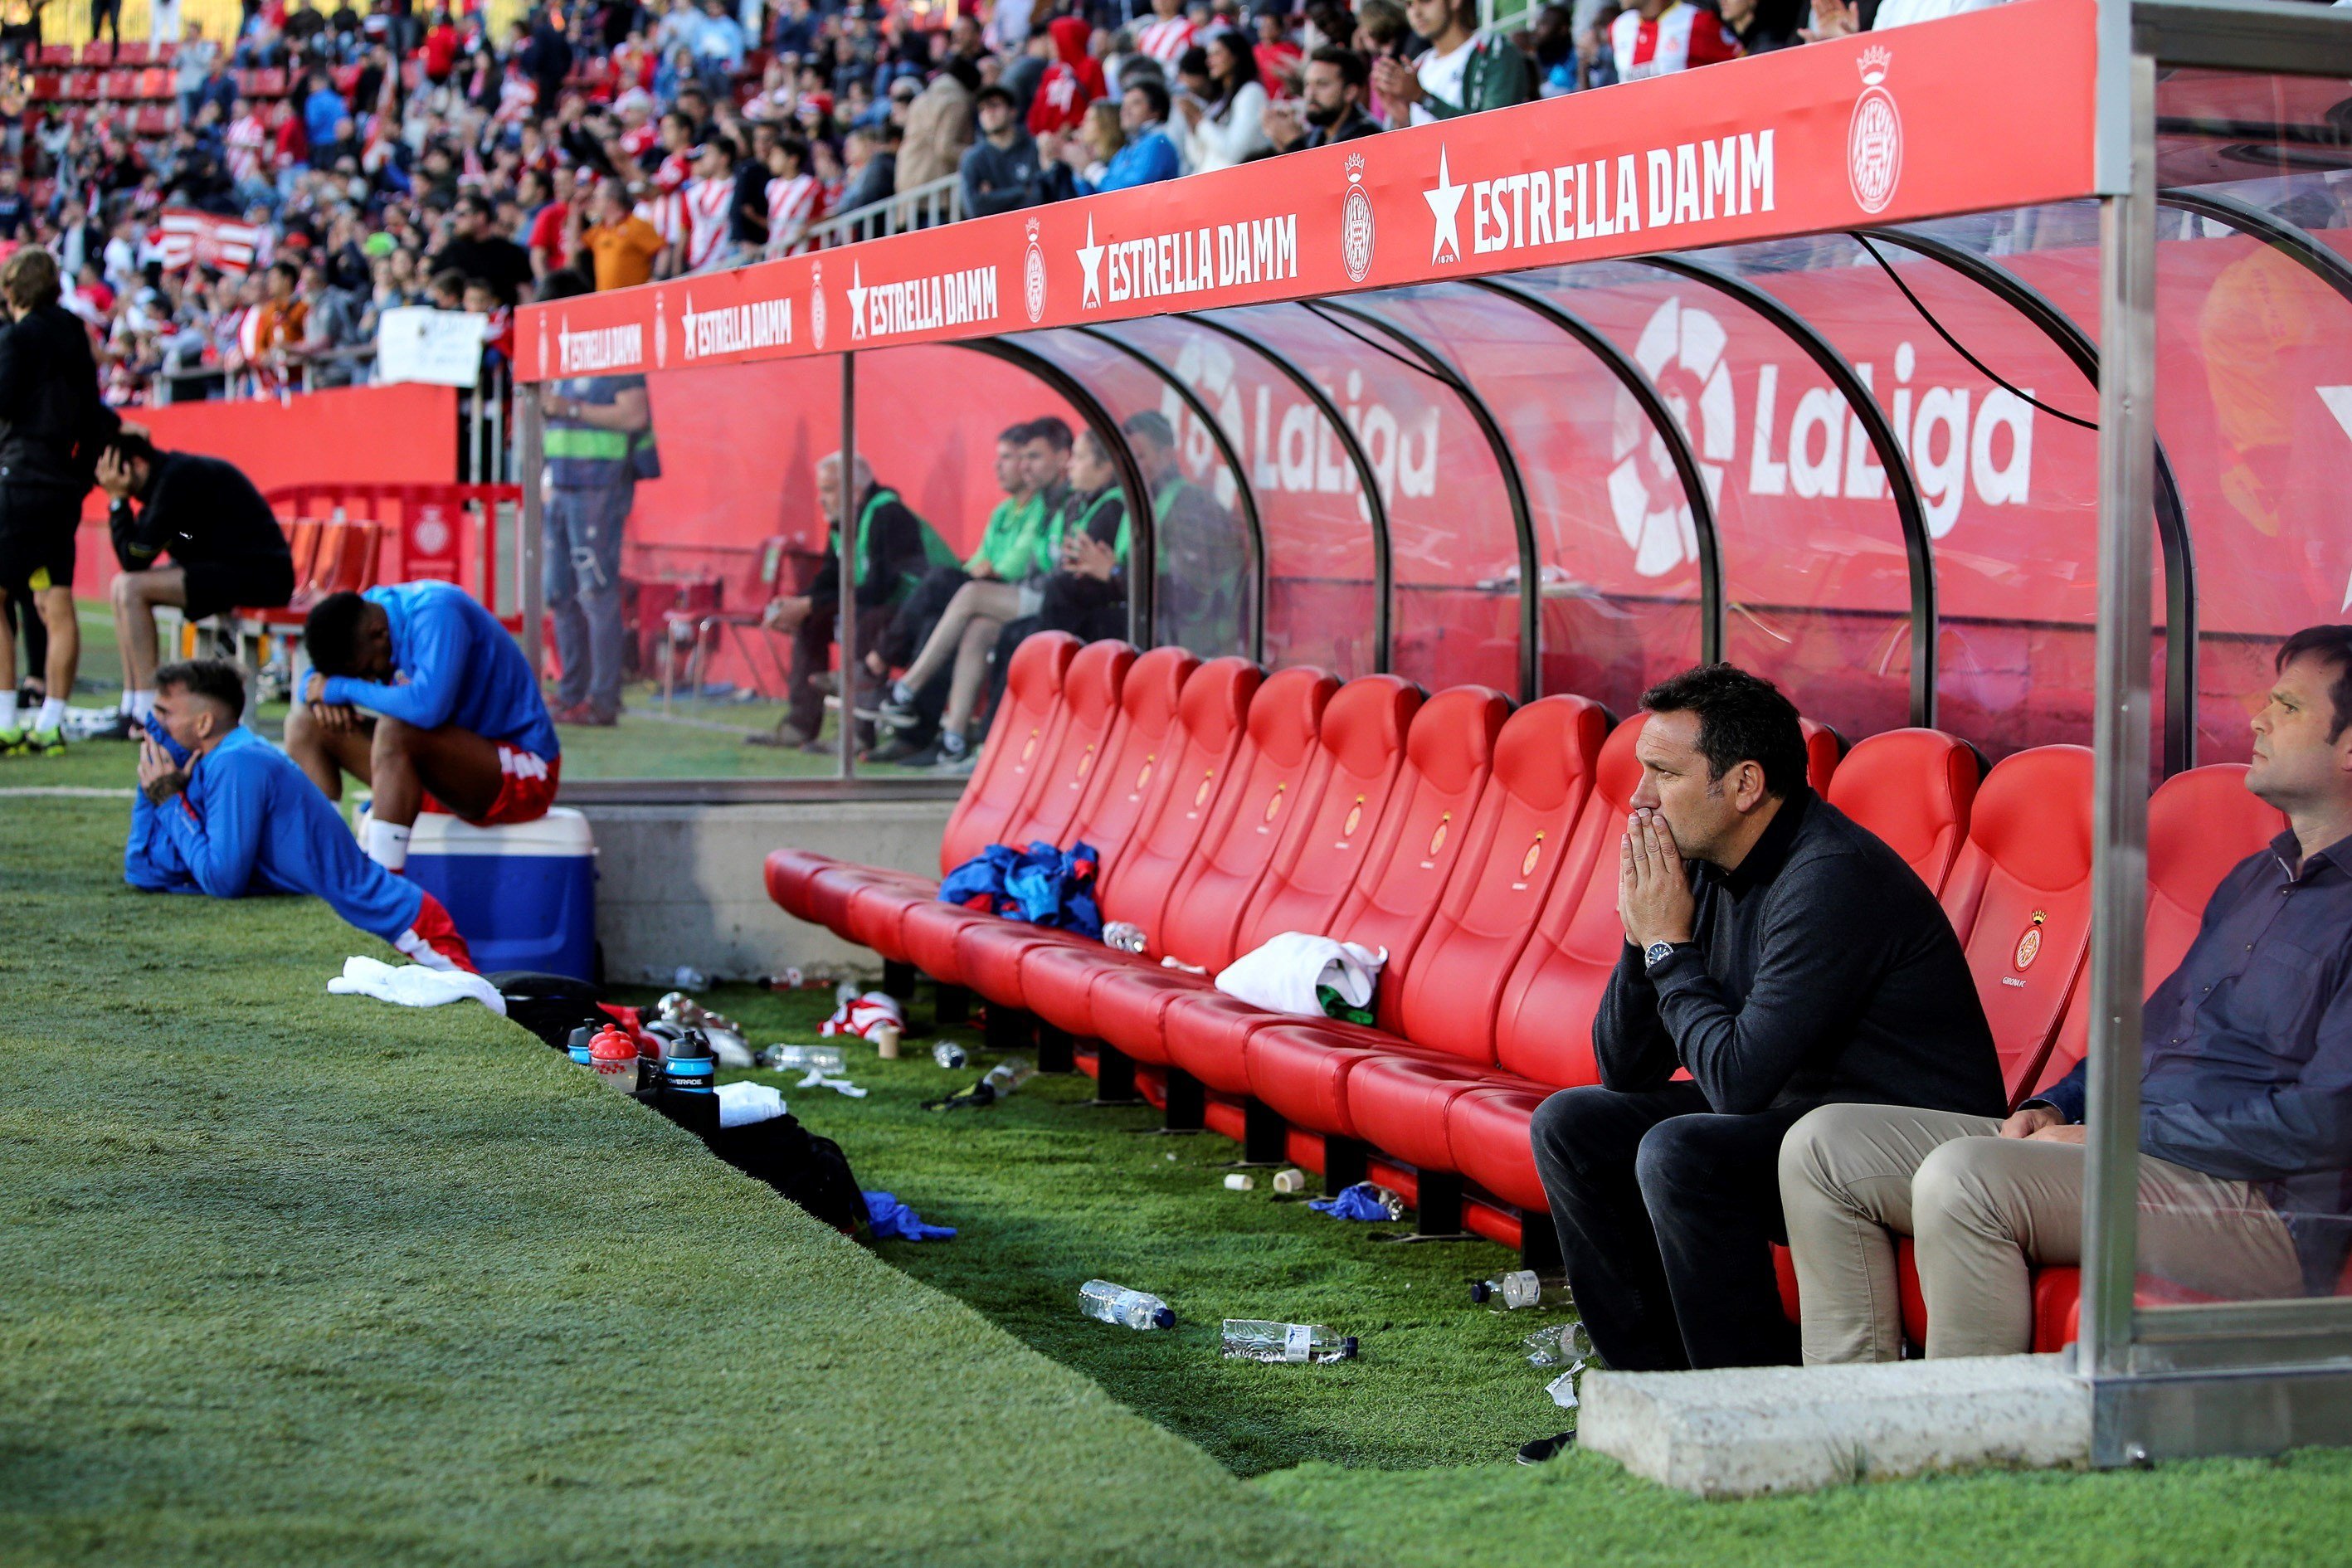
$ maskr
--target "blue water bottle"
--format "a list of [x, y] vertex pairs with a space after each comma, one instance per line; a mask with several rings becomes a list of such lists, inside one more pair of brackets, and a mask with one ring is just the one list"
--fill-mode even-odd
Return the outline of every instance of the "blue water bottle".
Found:
[[664, 1086], [673, 1092], [715, 1095], [716, 1058], [704, 1033], [690, 1027], [680, 1030], [677, 1040], [667, 1044], [663, 1064]]

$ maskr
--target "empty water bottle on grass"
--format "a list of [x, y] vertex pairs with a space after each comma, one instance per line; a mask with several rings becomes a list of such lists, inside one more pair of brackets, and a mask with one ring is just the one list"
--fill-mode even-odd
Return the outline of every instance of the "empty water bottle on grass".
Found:
[[968, 1054], [963, 1047], [951, 1041], [943, 1041], [935, 1045], [932, 1054], [935, 1061], [942, 1069], [960, 1070], [968, 1065]]
[[1022, 1058], [1010, 1058], [991, 1068], [982, 1080], [992, 1087], [997, 1099], [1012, 1093], [1034, 1076], [1034, 1068]]
[[759, 1054], [756, 1064], [769, 1070], [813, 1070], [829, 1074], [841, 1072], [845, 1068], [845, 1058], [842, 1049], [831, 1047], [780, 1044], [769, 1047]]
[[1505, 1310], [1541, 1306], [1565, 1306], [1570, 1299], [1565, 1285], [1557, 1285], [1547, 1289], [1535, 1270], [1517, 1270], [1473, 1284], [1471, 1289], [1473, 1303], [1484, 1304], [1497, 1300]]
[[1327, 1326], [1245, 1320], [1225, 1320], [1223, 1324], [1223, 1356], [1272, 1363], [1327, 1363], [1356, 1357], [1360, 1344], [1355, 1335], [1343, 1336]]
[[1157, 1296], [1119, 1286], [1103, 1279], [1091, 1279], [1080, 1288], [1082, 1310], [1091, 1318], [1137, 1330], [1166, 1329], [1174, 1325], [1174, 1313]]
[[1595, 1352], [1590, 1334], [1582, 1322], [1578, 1321], [1549, 1325], [1526, 1337], [1523, 1342], [1530, 1364], [1539, 1367], [1566, 1365], [1581, 1363], [1592, 1357]]

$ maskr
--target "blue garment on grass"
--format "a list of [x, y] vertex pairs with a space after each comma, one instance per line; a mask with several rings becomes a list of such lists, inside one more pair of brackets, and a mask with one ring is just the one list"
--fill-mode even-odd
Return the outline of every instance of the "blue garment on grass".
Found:
[[1006, 918], [1068, 931], [1099, 941], [1103, 925], [1093, 890], [1098, 858], [1094, 847], [1081, 841], [1066, 852], [1045, 841], [1033, 841], [1024, 851], [1002, 844], [991, 846], [950, 872], [940, 883], [940, 900]]
[[[252, 731], [238, 727], [193, 765], [185, 791], [156, 807], [142, 793], [135, 797], [124, 859], [125, 880], [144, 891], [201, 892], [218, 899], [281, 892], [320, 897], [346, 922], [391, 942], [413, 926], [423, 900], [419, 887], [388, 872], [363, 853], [336, 809], [291, 760]], [[187, 754], [166, 741], [176, 760], [186, 766]]]
[[1334, 1197], [1310, 1201], [1309, 1208], [1339, 1219], [1368, 1222], [1388, 1220], [1391, 1217], [1371, 1183], [1359, 1183], [1346, 1188]]
[[900, 1238], [917, 1241], [952, 1239], [957, 1234], [956, 1228], [928, 1224], [908, 1205], [888, 1192], [863, 1192], [872, 1234], [877, 1239]]

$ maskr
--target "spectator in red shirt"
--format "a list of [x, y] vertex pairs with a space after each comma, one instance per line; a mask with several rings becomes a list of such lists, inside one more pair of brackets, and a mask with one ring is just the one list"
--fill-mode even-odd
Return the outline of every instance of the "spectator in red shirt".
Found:
[[1075, 17], [1056, 17], [1047, 28], [1057, 58], [1045, 71], [1029, 109], [1027, 125], [1033, 135], [1069, 132], [1083, 122], [1087, 104], [1108, 93], [1102, 67], [1087, 51], [1092, 30], [1087, 22]]
[[1303, 55], [1300, 46], [1286, 33], [1288, 18], [1271, 9], [1257, 13], [1257, 38], [1254, 48], [1260, 77], [1274, 98], [1288, 97], [1297, 83]]

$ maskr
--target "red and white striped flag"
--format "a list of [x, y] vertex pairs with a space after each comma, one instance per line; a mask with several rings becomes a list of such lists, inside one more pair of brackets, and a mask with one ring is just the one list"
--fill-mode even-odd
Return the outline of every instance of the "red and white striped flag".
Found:
[[249, 271], [267, 236], [258, 226], [192, 210], [168, 208], [158, 219], [157, 244], [165, 268], [175, 271], [194, 264], [230, 273]]

